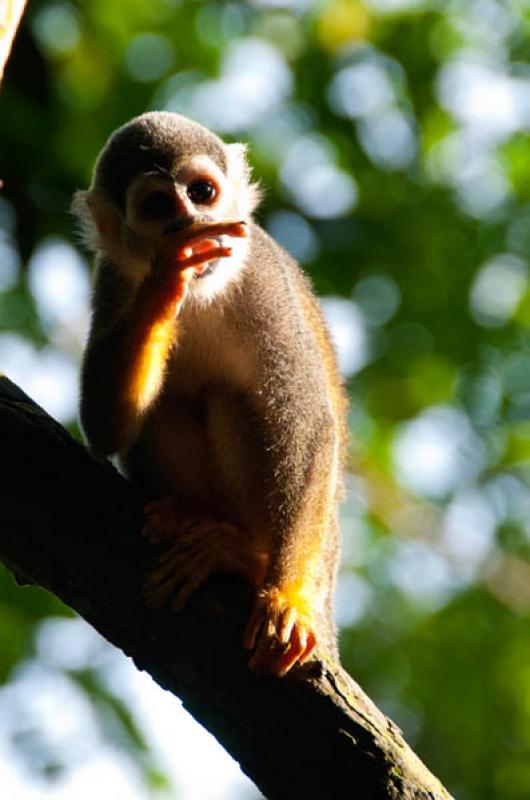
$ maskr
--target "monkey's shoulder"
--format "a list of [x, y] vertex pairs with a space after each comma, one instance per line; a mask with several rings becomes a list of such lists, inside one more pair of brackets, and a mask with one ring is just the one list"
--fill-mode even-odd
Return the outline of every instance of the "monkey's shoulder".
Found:
[[251, 316], [263, 323], [268, 321], [272, 324], [276, 321], [291, 328], [293, 324], [300, 324], [305, 314], [305, 308], [312, 305], [318, 308], [318, 302], [308, 278], [294, 258], [264, 230], [257, 223], [253, 222], [249, 225], [249, 253], [238, 287]]
[[257, 225], [251, 225], [251, 268], [246, 278], [248, 284], [245, 289], [246, 303], [253, 304], [252, 313], [246, 316], [251, 320], [258, 320], [257, 326], [267, 333], [272, 356], [279, 368], [282, 363], [292, 382], [307, 388], [311, 384], [316, 392], [321, 391], [329, 396], [337, 418], [345, 419], [347, 405], [347, 399], [335, 352], [320, 303], [307, 276], [297, 262], [271, 237]]
[[279, 287], [283, 286], [285, 290], [289, 290], [291, 281], [295, 283], [296, 287], [313, 296], [313, 291], [309, 280], [300, 266], [294, 258], [272, 237], [257, 223], [253, 221], [249, 224], [250, 238], [250, 255], [249, 260], [251, 264], [253, 273], [257, 276], [264, 275], [268, 283], [271, 277], [279, 282]]
[[335, 371], [335, 356], [321, 307], [308, 277], [297, 262], [271, 237], [258, 225], [254, 223], [250, 226], [250, 247], [249, 262], [244, 271], [240, 288], [247, 312], [244, 318], [248, 324], [269, 333], [271, 342], [279, 346], [285, 341], [292, 347], [293, 343], [297, 343], [303, 361], [315, 354], [329, 362], [329, 367]]

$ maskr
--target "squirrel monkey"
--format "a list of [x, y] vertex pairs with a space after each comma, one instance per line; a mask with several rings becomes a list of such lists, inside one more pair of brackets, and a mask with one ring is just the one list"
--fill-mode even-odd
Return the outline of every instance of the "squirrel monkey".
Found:
[[144, 534], [162, 550], [147, 578], [144, 591], [149, 606], [181, 608], [193, 590], [215, 571], [243, 574], [255, 590], [254, 606], [243, 637], [243, 646], [252, 652], [250, 668], [281, 676], [310, 657], [317, 643], [330, 655], [337, 657], [332, 605], [338, 555], [337, 507], [340, 494], [345, 431], [345, 395], [319, 307], [297, 264], [251, 218], [260, 196], [251, 179], [243, 144], [226, 144], [204, 127], [174, 113], [150, 112], [132, 120], [112, 135], [98, 158], [89, 191], [76, 193], [73, 205], [88, 243], [96, 254], [96, 274], [91, 328], [82, 366], [80, 416], [85, 435], [94, 453], [117, 456], [122, 471], [154, 499], [146, 507]]

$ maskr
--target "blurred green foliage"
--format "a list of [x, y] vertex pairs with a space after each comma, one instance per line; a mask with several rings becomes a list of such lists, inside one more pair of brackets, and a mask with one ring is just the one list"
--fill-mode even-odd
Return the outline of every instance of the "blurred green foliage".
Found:
[[[344, 566], [339, 595], [344, 663], [375, 700], [400, 724], [417, 752], [460, 800], [521, 800], [530, 796], [530, 491], [530, 296], [528, 276], [530, 245], [530, 2], [526, 0], [415, 0], [329, 0], [325, 2], [180, 2], [176, 0], [34, 0], [29, 5], [2, 87], [0, 174], [2, 179], [0, 256], [11, 271], [0, 276], [0, 362], [19, 339], [32, 342], [37, 356], [50, 346], [77, 352], [42, 314], [28, 264], [49, 236], [76, 243], [68, 206], [73, 190], [87, 185], [95, 156], [112, 129], [149, 108], [167, 108], [198, 117], [226, 138], [250, 142], [250, 159], [266, 193], [258, 219], [303, 262], [319, 293], [325, 295], [351, 389], [352, 458], [344, 516]], [[4, 573], [0, 579], [0, 674], [7, 682], [38, 655], [33, 636], [47, 616], [68, 613], [37, 589], [18, 591]], [[87, 665], [73, 676], [97, 710], [113, 708], [112, 724], [102, 725], [105, 735], [139, 757], [151, 787], [164, 786], [126, 707]]]

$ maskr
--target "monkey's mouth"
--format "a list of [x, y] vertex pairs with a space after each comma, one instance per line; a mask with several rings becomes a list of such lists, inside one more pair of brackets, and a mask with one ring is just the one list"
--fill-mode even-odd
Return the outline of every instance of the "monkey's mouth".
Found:
[[[218, 258], [212, 261], [206, 262], [204, 268], [202, 266], [199, 271], [195, 271], [194, 280], [201, 280], [213, 274], [223, 259]], [[219, 236], [217, 237], [212, 237], [212, 241], [215, 241], [221, 248], [224, 244], [224, 236]]]
[[201, 280], [213, 274], [217, 267], [220, 262], [220, 258], [216, 260], [208, 263], [207, 267], [201, 272], [196, 272], [194, 276], [194, 280]]

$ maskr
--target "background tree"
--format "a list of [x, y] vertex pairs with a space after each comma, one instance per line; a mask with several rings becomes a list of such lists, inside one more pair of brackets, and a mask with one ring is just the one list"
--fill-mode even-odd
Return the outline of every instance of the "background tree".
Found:
[[[148, 107], [178, 110], [206, 123], [226, 138], [249, 140], [254, 167], [266, 190], [259, 220], [304, 264], [324, 300], [351, 392], [352, 457], [348, 499], [343, 512], [344, 564], [339, 600], [344, 665], [403, 730], [419, 754], [458, 798], [527, 798], [530, 792], [530, 639], [527, 632], [530, 602], [528, 458], [530, 454], [530, 301], [527, 258], [530, 247], [529, 71], [530, 5], [526, 0], [453, 0], [449, 3], [396, 0], [308, 2], [203, 2], [99, 0], [75, 3], [32, 0], [19, 33], [2, 88], [0, 172], [6, 186], [0, 202], [0, 367], [75, 431], [76, 364], [86, 326], [87, 270], [77, 251], [67, 204], [74, 188], [87, 185], [94, 156], [112, 129]], [[0, 673], [5, 682], [3, 731], [28, 763], [53, 779], [80, 754], [51, 739], [45, 723], [31, 714], [17, 689], [21, 682], [62, 680], [75, 704], [88, 701], [104, 739], [140, 763], [148, 795], [164, 789], [164, 779], [146, 744], [132, 707], [110, 678], [105, 645], [65, 648], [76, 624], [56, 601], [35, 589], [19, 591], [4, 571], [0, 575]]]

